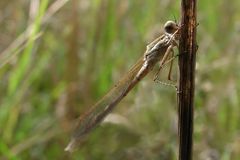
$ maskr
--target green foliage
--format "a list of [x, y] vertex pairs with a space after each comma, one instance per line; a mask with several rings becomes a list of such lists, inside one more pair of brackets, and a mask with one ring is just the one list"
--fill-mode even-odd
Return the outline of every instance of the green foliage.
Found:
[[[70, 129], [74, 123], [74, 119], [82, 113], [108, 91], [111, 86], [120, 79], [144, 52], [147, 43], [156, 37], [155, 28], [159, 31], [165, 22], [170, 19], [174, 19], [174, 14], [179, 20], [180, 10], [180, 3], [175, 1], [143, 0], [94, 0], [90, 1], [80, 0], [58, 0], [50, 1], [46, 0], [18, 1], [9, 1], [4, 0], [0, 3], [1, 11], [1, 36], [0, 74], [1, 78], [0, 125], [0, 159], [92, 159], [96, 160], [125, 159], [163, 159], [170, 160], [177, 159], [178, 148], [177, 141], [177, 119], [176, 96], [175, 90], [152, 82], [152, 73], [140, 83], [118, 106], [114, 111], [115, 119], [110, 118], [101, 126], [94, 130], [83, 144], [81, 148], [72, 154], [63, 152], [71, 134]], [[239, 98], [240, 82], [239, 63], [240, 65], [239, 28], [240, 17], [238, 13], [240, 1], [206, 1], [198, 1], [198, 46], [195, 101], [194, 146], [193, 159], [204, 160], [211, 156], [225, 160], [229, 159], [236, 160], [240, 159], [240, 102]]]

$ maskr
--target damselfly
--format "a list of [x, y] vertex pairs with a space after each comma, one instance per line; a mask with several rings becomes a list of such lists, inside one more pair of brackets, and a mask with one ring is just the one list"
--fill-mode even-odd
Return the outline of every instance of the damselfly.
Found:
[[86, 135], [102, 121], [108, 113], [110, 113], [113, 109], [129, 92], [133, 87], [151, 71], [157, 62], [160, 62], [160, 66], [158, 72], [165, 64], [173, 59], [172, 52], [173, 54], [173, 47], [177, 46], [177, 42], [179, 38], [179, 32], [180, 28], [175, 22], [171, 21], [167, 21], [164, 26], [164, 34], [163, 34], [148, 45], [143, 57], [139, 59], [136, 63], [130, 70], [115, 86], [84, 115], [79, 118], [77, 125], [74, 131], [70, 142], [65, 149], [67, 151], [72, 151], [77, 145], [82, 138]]

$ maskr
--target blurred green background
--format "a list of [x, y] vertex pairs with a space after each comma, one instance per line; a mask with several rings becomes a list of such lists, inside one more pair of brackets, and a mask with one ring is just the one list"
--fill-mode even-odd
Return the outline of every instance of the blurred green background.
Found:
[[[166, 0], [30, 0], [0, 0], [0, 73], [1, 77], [0, 94], [0, 159], [26, 160], [31, 159], [39, 160], [58, 159], [101, 160], [176, 160], [178, 155], [176, 93], [173, 88], [154, 83], [152, 79], [154, 73], [149, 74], [117, 107], [101, 126], [94, 130], [80, 148], [72, 154], [66, 153], [64, 149], [69, 141], [74, 120], [83, 113], [111, 88], [129, 69], [144, 52], [147, 43], [154, 39], [167, 20], [174, 20], [174, 15], [179, 21], [180, 15], [180, 1]], [[198, 45], [196, 76], [194, 140], [193, 160], [240, 160], [240, 74], [239, 70], [240, 66], [240, 1], [216, 0], [200, 0], [197, 6], [197, 11], [199, 26], [197, 27]]]

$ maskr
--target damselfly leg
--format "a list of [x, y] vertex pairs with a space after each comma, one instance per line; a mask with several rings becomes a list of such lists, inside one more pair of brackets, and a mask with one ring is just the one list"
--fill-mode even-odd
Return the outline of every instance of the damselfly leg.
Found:
[[[168, 54], [169, 58], [164, 62], [161, 62], [160, 66], [154, 77], [154, 82], [167, 86], [174, 87], [178, 93], [178, 88], [175, 81], [172, 80], [171, 76], [172, 72], [173, 62], [178, 55], [174, 55], [174, 53], [173, 48], [172, 51], [171, 49], [169, 53], [171, 54]], [[168, 73], [168, 78], [169, 82], [165, 82], [160, 80], [159, 78], [159, 74], [161, 70], [169, 64], [170, 62], [170, 65]]]
[[[174, 61], [172, 59], [170, 62], [170, 66], [168, 74], [168, 80], [172, 81], [170, 80], [172, 80], [171, 76], [173, 64]], [[172, 53], [171, 56], [171, 58], [170, 59], [174, 57], [174, 51], [170, 52]]]

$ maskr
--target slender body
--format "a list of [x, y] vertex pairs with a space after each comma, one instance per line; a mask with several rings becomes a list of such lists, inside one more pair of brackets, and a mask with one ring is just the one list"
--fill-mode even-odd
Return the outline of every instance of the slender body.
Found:
[[168, 56], [172, 49], [176, 44], [177, 37], [179, 28], [177, 24], [171, 21], [166, 22], [164, 27], [165, 31], [163, 35], [156, 39], [148, 45], [143, 57], [138, 60], [136, 64], [132, 67], [128, 73], [123, 76], [119, 82], [100, 100], [84, 115], [80, 117], [78, 121], [70, 142], [65, 149], [67, 151], [73, 151], [73, 150], [85, 135], [86, 135], [102, 121], [108, 113], [112, 111], [112, 110], [129, 92], [132, 88], [152, 70], [156, 63], [160, 61], [160, 68], [166, 61]]

